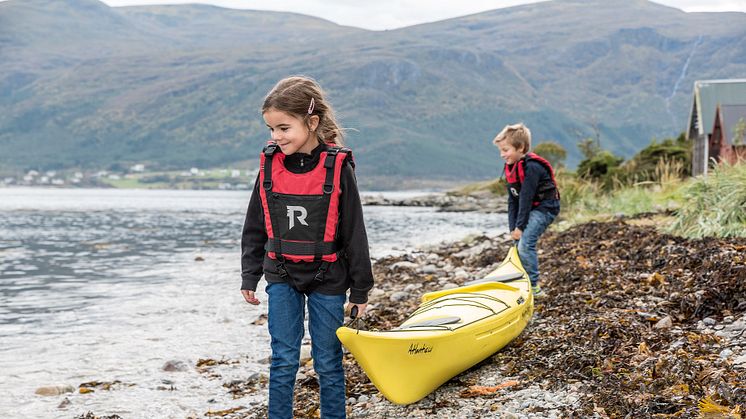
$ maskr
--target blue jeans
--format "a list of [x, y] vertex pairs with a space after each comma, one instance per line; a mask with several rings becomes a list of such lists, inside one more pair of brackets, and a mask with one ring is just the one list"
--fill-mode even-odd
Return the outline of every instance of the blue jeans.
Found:
[[539, 274], [538, 259], [536, 247], [539, 238], [553, 221], [557, 215], [537, 210], [532, 210], [529, 214], [529, 218], [528, 223], [517, 244], [519, 257], [524, 268], [529, 276], [532, 286], [538, 286]]
[[[299, 364], [301, 342], [304, 334], [304, 318], [306, 295], [297, 291], [285, 283], [269, 283], [266, 290], [269, 297], [268, 318], [268, 326], [271, 337], [272, 358], [270, 367], [269, 390], [269, 419], [292, 419], [294, 387]], [[345, 406], [345, 378], [342, 363], [343, 354], [341, 344], [335, 333], [337, 328], [343, 324], [345, 294], [335, 295], [328, 295], [312, 292], [307, 295], [309, 318], [309, 332], [311, 336], [312, 348], [311, 354], [314, 361], [314, 368], [319, 378], [321, 418], [342, 418], [346, 417]]]

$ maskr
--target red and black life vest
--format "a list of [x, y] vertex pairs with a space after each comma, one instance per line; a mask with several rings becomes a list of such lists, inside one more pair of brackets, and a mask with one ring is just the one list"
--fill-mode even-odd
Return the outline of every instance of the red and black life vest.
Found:
[[285, 259], [295, 262], [309, 262], [322, 261], [321, 279], [328, 263], [336, 261], [338, 248], [335, 241], [339, 217], [340, 180], [343, 163], [348, 158], [353, 165], [351, 149], [339, 147], [329, 147], [320, 154], [319, 164], [307, 173], [297, 174], [289, 171], [284, 165], [285, 156], [274, 142], [270, 142], [264, 149], [260, 157], [260, 195], [264, 213], [265, 225], [268, 238], [265, 248], [269, 257], [277, 261], [278, 270], [281, 276], [286, 277], [287, 273], [284, 266]]
[[532, 206], [538, 206], [543, 200], [552, 199], [560, 199], [559, 193], [555, 178], [553, 169], [549, 161], [532, 152], [530, 152], [517, 162], [511, 165], [505, 164], [506, 180], [508, 184], [508, 191], [515, 197], [519, 196], [522, 184], [525, 178], [525, 162], [530, 159], [538, 162], [547, 169], [551, 177], [551, 181], [544, 180], [539, 182], [536, 193], [532, 201]]

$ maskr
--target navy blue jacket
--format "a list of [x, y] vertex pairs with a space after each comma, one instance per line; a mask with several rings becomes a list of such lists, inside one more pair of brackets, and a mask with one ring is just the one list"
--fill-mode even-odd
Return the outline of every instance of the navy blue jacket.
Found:
[[550, 199], [544, 200], [537, 206], [533, 206], [533, 201], [539, 184], [545, 182], [553, 182], [549, 170], [540, 163], [529, 158], [525, 163], [524, 169], [525, 177], [518, 197], [514, 196], [508, 191], [508, 207], [509, 229], [512, 231], [517, 228], [523, 231], [527, 227], [530, 211], [535, 210], [558, 215], [560, 208], [560, 201], [556, 199]]

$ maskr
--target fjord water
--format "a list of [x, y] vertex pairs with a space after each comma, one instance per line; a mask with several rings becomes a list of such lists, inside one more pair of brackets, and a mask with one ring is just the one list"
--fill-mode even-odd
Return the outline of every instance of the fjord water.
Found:
[[[256, 372], [267, 372], [267, 365], [260, 362], [269, 356], [269, 341], [266, 326], [250, 324], [266, 311], [266, 296], [260, 283], [260, 307], [248, 306], [240, 297], [240, 237], [249, 191], [203, 191], [4, 188], [0, 190], [0, 405], [2, 417], [71, 417], [89, 411], [126, 417], [184, 417], [245, 404], [247, 400], [233, 401], [223, 384], [233, 379], [243, 379]], [[459, 239], [473, 233], [497, 234], [507, 230], [505, 214], [442, 213], [433, 208], [369, 206], [364, 207], [372, 258], [409, 250], [418, 246]], [[44, 397], [33, 394], [37, 387], [52, 385], [77, 385], [94, 380], [123, 382], [111, 391]], [[194, 370], [199, 358], [229, 359], [241, 362], [216, 368], [221, 378], [211, 378]], [[168, 372], [161, 370], [166, 361], [183, 361], [188, 371]], [[416, 192], [383, 194], [388, 197], [416, 195]], [[66, 397], [70, 404], [58, 407]]]

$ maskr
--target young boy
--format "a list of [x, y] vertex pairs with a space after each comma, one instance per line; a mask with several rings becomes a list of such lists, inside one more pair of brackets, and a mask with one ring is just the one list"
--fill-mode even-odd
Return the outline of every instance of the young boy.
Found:
[[506, 126], [492, 141], [500, 150], [500, 154], [504, 161], [508, 192], [508, 206], [509, 226], [512, 239], [516, 241], [521, 262], [529, 276], [535, 299], [545, 296], [539, 285], [539, 273], [536, 246], [538, 239], [559, 213], [560, 208], [559, 193], [551, 164], [545, 159], [529, 151], [531, 146], [531, 132], [523, 123]]

